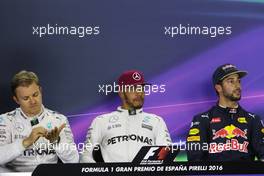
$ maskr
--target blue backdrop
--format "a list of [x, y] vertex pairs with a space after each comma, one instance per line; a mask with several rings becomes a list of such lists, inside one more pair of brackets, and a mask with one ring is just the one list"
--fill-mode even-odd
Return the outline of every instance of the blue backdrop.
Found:
[[[128, 69], [138, 69], [142, 71], [149, 82], [156, 84], [166, 84], [166, 93], [156, 93], [146, 97], [145, 111], [157, 114], [163, 117], [167, 124], [174, 142], [184, 139], [193, 116], [210, 108], [216, 101], [216, 96], [211, 81], [212, 73], [217, 66], [226, 63], [232, 63], [249, 72], [249, 75], [242, 80], [242, 91], [243, 95], [241, 104], [245, 109], [255, 112], [264, 118], [264, 74], [263, 70], [264, 46], [264, 0], [209, 0], [199, 1], [191, 0], [143, 1], [135, 0], [131, 1], [117, 0], [112, 1], [92, 0], [22, 1], [9, 1], [0, 1], [0, 107], [1, 113], [12, 110], [16, 105], [12, 102], [9, 84], [11, 77], [18, 71], [24, 69], [31, 70], [39, 74], [44, 92], [44, 103], [46, 107], [59, 111], [67, 116], [71, 124], [76, 142], [84, 142], [85, 136], [92, 119], [101, 114], [115, 110], [120, 103], [118, 96], [113, 93], [107, 96], [98, 92], [98, 84], [112, 84], [122, 72]], [[33, 27], [40, 26], [47, 26], [47, 24], [55, 26], [99, 26], [100, 34], [82, 37], [66, 35], [46, 35], [42, 37], [33, 34]], [[230, 26], [232, 30], [231, 35], [220, 35], [213, 37], [206, 35], [176, 35], [172, 37], [165, 35], [164, 27], [181, 25], [189, 26]]]

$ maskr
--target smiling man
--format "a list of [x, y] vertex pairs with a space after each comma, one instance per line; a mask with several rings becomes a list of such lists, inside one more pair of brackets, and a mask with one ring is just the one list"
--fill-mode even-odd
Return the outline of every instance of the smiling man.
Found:
[[108, 162], [131, 162], [134, 158], [142, 146], [163, 145], [171, 145], [171, 139], [165, 123], [162, 118], [154, 114], [150, 114], [143, 111], [142, 106], [143, 108], [145, 94], [144, 89], [145, 81], [142, 73], [136, 70], [131, 70], [123, 73], [118, 79], [119, 91], [119, 97], [121, 98], [122, 104], [116, 111], [96, 117], [93, 121], [88, 131], [86, 139], [86, 146], [81, 156], [81, 162], [95, 162], [95, 159], [93, 155], [93, 151], [97, 151], [100, 145], [102, 156], [101, 161]]
[[11, 87], [14, 100], [20, 107], [8, 113], [0, 115], [0, 164], [14, 171], [32, 172], [38, 164], [45, 163], [57, 163], [59, 157], [62, 162], [78, 162], [79, 158], [78, 151], [71, 147], [74, 145], [73, 138], [67, 119], [64, 115], [58, 113], [45, 108], [42, 103], [42, 90], [37, 76], [35, 73], [26, 71], [21, 71], [14, 76], [11, 83]]
[[[216, 69], [213, 75], [213, 82], [216, 92], [219, 96], [219, 100], [216, 106], [213, 107], [208, 111], [195, 116], [192, 122], [188, 137], [187, 138], [187, 143], [190, 148], [187, 152], [189, 162], [190, 161], [199, 161], [203, 160], [220, 161], [254, 161], [255, 157], [262, 161], [264, 160], [264, 127], [263, 122], [260, 117], [243, 109], [238, 103], [241, 98], [241, 91], [242, 91], [240, 79], [248, 74], [247, 72], [238, 70], [233, 64], [225, 64]], [[201, 150], [206, 148], [209, 150]], [[199, 148], [196, 146], [203, 146]]]

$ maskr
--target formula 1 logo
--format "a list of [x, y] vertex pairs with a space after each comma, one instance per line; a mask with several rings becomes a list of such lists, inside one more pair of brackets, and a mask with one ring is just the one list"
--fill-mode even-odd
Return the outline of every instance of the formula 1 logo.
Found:
[[148, 152], [143, 159], [146, 160], [155, 155], [156, 151], [160, 148], [158, 147], [153, 147], [151, 148], [150, 148]]
[[[157, 150], [161, 147], [153, 147], [151, 148], [150, 148], [148, 152], [143, 159], [146, 160], [150, 159], [151, 157], [151, 159], [164, 160], [170, 151], [170, 148], [168, 147], [162, 147], [159, 151], [157, 155]], [[154, 158], [152, 157], [155, 156]]]
[[163, 164], [170, 164], [175, 161], [176, 156], [179, 154], [180, 150], [181, 149], [176, 149], [172, 147], [174, 146], [142, 146], [142, 147], [139, 151], [135, 157], [132, 162], [137, 164], [144, 165]]
[[147, 151], [140, 163], [141, 164], [162, 164], [170, 154], [172, 152], [170, 147], [166, 146], [162, 146], [164, 147], [150, 147]]
[[225, 127], [217, 131], [213, 130], [213, 137], [212, 139], [214, 140], [218, 138], [224, 138], [231, 139], [235, 137], [241, 137], [245, 139], [247, 139], [247, 129], [243, 130], [242, 130], [239, 128], [231, 124], [231, 125]]

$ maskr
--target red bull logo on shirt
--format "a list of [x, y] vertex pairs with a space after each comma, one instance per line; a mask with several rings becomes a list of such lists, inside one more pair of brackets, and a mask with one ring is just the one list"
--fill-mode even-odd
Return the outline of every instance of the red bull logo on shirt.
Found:
[[236, 137], [241, 137], [245, 139], [247, 139], [247, 129], [243, 130], [231, 124], [231, 125], [225, 127], [217, 131], [213, 131], [213, 140], [220, 138], [225, 138], [229, 139], [225, 142], [227, 143], [215, 143], [217, 142], [210, 143], [209, 149], [209, 153], [220, 153], [224, 151], [228, 151], [232, 150], [233, 151], [237, 151], [241, 152], [248, 153], [247, 145], [248, 147], [248, 141], [244, 141], [243, 144], [239, 143], [240, 142], [236, 139], [232, 139]]
[[225, 127], [215, 132], [214, 130], [213, 133], [213, 140], [214, 140], [221, 137], [222, 138], [224, 138], [231, 139], [235, 137], [241, 137], [245, 139], [247, 139], [247, 129], [243, 130], [242, 130], [239, 128], [231, 124], [231, 125]]
[[237, 151], [245, 153], [248, 153], [248, 151], [247, 147], [249, 143], [246, 141], [243, 142], [243, 144], [239, 143], [237, 139], [230, 139], [232, 140], [227, 140], [226, 143], [210, 143], [209, 149], [209, 153], [220, 153], [224, 151]]

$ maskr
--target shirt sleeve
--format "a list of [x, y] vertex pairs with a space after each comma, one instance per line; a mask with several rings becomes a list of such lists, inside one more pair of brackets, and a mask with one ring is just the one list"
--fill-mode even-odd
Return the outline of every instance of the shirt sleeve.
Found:
[[160, 116], [159, 119], [158, 123], [156, 127], [155, 136], [155, 145], [159, 145], [162, 146], [166, 145], [167, 146], [172, 145], [172, 141], [168, 130], [165, 122], [164, 121]]
[[21, 155], [25, 149], [22, 143], [23, 140], [20, 140], [12, 141], [12, 129], [11, 131], [12, 126], [10, 120], [3, 116], [0, 116], [0, 165], [3, 165], [11, 161]]
[[188, 161], [201, 161], [206, 160], [206, 159], [208, 156], [208, 151], [203, 151], [202, 148], [203, 144], [208, 144], [208, 125], [209, 117], [206, 115], [205, 114], [203, 118], [201, 115], [198, 115], [194, 117], [186, 140], [187, 147], [186, 152], [187, 150], [187, 157]]
[[252, 139], [251, 143], [256, 156], [257, 156], [259, 160], [264, 161], [264, 126], [263, 122], [259, 116], [255, 116], [255, 117], [252, 124], [253, 125], [252, 130]]
[[73, 135], [68, 121], [66, 117], [64, 116], [60, 117], [63, 119], [61, 125], [64, 123], [66, 124], [66, 125], [60, 134], [60, 141], [59, 139], [57, 146], [56, 144], [55, 150], [58, 156], [62, 161], [64, 163], [78, 163], [79, 161], [79, 154], [76, 146], [73, 139]]
[[83, 148], [83, 151], [81, 151], [80, 162], [83, 163], [95, 163], [95, 161], [93, 157], [93, 150], [99, 147], [97, 146], [101, 144], [102, 136], [100, 128], [100, 117], [98, 117], [94, 119], [87, 133], [86, 138], [85, 144]]

